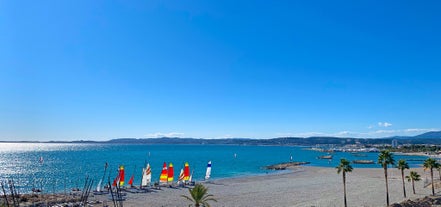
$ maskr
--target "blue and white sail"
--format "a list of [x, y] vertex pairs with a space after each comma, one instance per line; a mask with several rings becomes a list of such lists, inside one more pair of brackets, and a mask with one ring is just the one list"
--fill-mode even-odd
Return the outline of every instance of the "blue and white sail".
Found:
[[211, 165], [212, 165], [211, 161], [208, 161], [207, 167], [206, 171], [205, 180], [208, 180], [210, 178], [211, 174]]

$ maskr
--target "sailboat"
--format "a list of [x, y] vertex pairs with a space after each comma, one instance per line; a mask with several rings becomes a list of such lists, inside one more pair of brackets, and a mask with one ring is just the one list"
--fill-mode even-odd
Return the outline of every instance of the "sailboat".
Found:
[[162, 172], [161, 170], [160, 180], [159, 182], [163, 184], [163, 183], [167, 183], [168, 179], [167, 165], [165, 161], [163, 164]]
[[185, 169], [181, 168], [180, 173], [179, 175], [177, 184], [180, 186], [183, 186], [184, 184], [184, 176], [185, 178], [184, 174], [184, 170]]
[[124, 184], [124, 166], [121, 165], [119, 168], [118, 174], [116, 178], [114, 180], [112, 184], [112, 186], [116, 187], [119, 186], [117, 187], [122, 187]]
[[134, 172], [129, 180], [128, 185], [129, 183], [130, 187], [133, 187], [134, 176]]
[[120, 187], [124, 186], [125, 180], [124, 182], [125, 176], [125, 172], [124, 167], [122, 164], [119, 169], [119, 176], [118, 174], [119, 180], [119, 187]]
[[149, 164], [149, 162], [146, 167], [147, 168], [143, 168], [143, 174], [142, 178], [141, 187], [145, 187], [150, 185], [151, 181], [151, 168]]
[[185, 162], [184, 167], [184, 173], [183, 171], [184, 175], [184, 183], [188, 183], [190, 179], [190, 170], [188, 162]]
[[207, 167], [206, 171], [205, 180], [208, 180], [210, 178], [211, 174], [211, 165], [212, 165], [211, 161], [208, 161]]
[[106, 194], [109, 192], [102, 191], [101, 184], [102, 186], [102, 182], [104, 179], [108, 165], [107, 161], [105, 164], [104, 172], [102, 177], [98, 183], [96, 190], [96, 191], [93, 192], [94, 195], [99, 195]]
[[167, 178], [167, 181], [171, 184], [173, 182], [174, 178], [174, 168], [172, 163], [169, 163]]

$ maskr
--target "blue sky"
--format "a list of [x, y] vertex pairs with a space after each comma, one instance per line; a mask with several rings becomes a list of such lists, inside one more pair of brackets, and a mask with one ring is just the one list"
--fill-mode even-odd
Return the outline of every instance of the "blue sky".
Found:
[[106, 140], [119, 137], [147, 137], [170, 136], [207, 138], [238, 137], [269, 138], [283, 136], [305, 136], [320, 135], [366, 137], [377, 137], [397, 135], [413, 135], [441, 128], [441, 17], [439, 1], [280, 1], [180, 1], [1, 1], [0, 6], [0, 140]]

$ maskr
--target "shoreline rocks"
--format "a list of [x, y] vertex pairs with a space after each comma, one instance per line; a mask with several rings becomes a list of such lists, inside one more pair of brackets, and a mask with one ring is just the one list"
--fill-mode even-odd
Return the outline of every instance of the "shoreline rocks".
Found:
[[284, 162], [286, 163], [282, 163], [271, 165], [265, 166], [265, 169], [272, 170], [284, 170], [290, 167], [292, 167], [302, 165], [310, 164], [310, 162]]

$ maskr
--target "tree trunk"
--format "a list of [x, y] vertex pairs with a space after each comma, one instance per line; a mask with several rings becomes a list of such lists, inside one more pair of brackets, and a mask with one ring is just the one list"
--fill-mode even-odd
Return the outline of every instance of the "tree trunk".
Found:
[[346, 191], [346, 180], [345, 173], [344, 170], [342, 174], [343, 174], [343, 178], [344, 192], [344, 207], [347, 207]]
[[412, 184], [413, 190], [413, 194], [415, 194], [414, 180], [412, 178]]
[[389, 206], [389, 199], [388, 184], [388, 180], [387, 169], [387, 165], [385, 164], [383, 165], [385, 177], [386, 189], [386, 198], [387, 206]]
[[435, 195], [434, 188], [433, 173], [433, 168], [431, 168], [431, 177], [432, 191], [432, 195], [434, 196]]
[[404, 175], [404, 171], [402, 168], [401, 172], [402, 178], [403, 190], [404, 196], [406, 199], [406, 191], [405, 186]]

